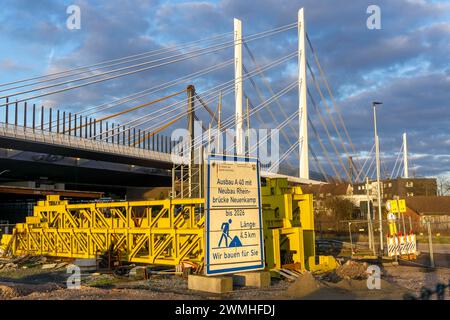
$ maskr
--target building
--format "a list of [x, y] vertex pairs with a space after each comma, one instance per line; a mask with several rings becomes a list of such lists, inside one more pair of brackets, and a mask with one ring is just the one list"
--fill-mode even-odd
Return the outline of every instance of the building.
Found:
[[329, 184], [311, 185], [303, 185], [301, 186], [303, 193], [313, 194], [313, 200], [316, 228], [321, 234], [324, 232], [339, 232], [347, 229], [346, 225], [341, 221], [351, 219], [359, 219], [361, 215], [359, 208], [361, 199], [366, 196], [353, 196], [353, 186], [349, 183], [327, 183]]
[[406, 222], [407, 226], [406, 230], [409, 230], [409, 218], [411, 218], [411, 226], [414, 231], [426, 233], [427, 231], [424, 222], [428, 219], [431, 223], [432, 234], [440, 233], [448, 235], [450, 232], [450, 196], [414, 196], [412, 197], [407, 197], [406, 202], [407, 210], [405, 214]]
[[347, 183], [324, 183], [322, 184], [315, 184], [303, 185], [301, 186], [303, 193], [308, 193], [313, 194], [315, 198], [321, 199], [325, 199], [326, 197], [333, 196], [349, 195], [352, 194], [352, 188], [351, 184]]
[[[383, 200], [393, 199], [395, 197], [403, 198], [419, 196], [437, 196], [437, 183], [436, 178], [400, 178], [381, 180], [381, 191]], [[365, 183], [354, 184], [353, 190], [353, 194], [357, 195], [360, 194], [367, 194], [366, 185]], [[376, 196], [376, 181], [371, 181], [369, 184], [369, 196]]]

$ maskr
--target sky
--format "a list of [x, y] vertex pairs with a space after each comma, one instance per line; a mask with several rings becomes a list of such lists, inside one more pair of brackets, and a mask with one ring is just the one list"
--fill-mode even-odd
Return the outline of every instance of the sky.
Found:
[[[309, 76], [308, 86], [323, 117], [343, 163], [347, 165], [346, 155], [327, 112], [327, 105], [341, 136], [346, 137], [338, 119], [339, 109], [357, 153], [350, 152], [361, 165], [374, 144], [372, 101], [383, 101], [377, 112], [383, 172], [389, 176], [402, 144], [402, 133], [407, 132], [411, 175], [422, 176], [450, 175], [450, 3], [446, 1], [402, 0], [365, 1], [331, 0], [286, 1], [264, 0], [253, 1], [231, 0], [203, 1], [108, 1], [0, 0], [0, 83], [56, 72], [224, 34], [224, 39], [232, 40], [233, 18], [242, 19], [244, 37], [296, 22], [298, 9], [304, 6], [307, 31], [329, 83], [338, 109], [334, 107], [310, 50], [307, 51], [307, 59], [320, 83], [324, 96], [323, 100]], [[46, 97], [35, 101], [46, 106], [75, 112], [143, 90], [233, 58], [233, 52], [231, 47], [220, 52], [148, 70], [141, 73]], [[297, 51], [297, 33], [296, 28], [247, 43], [259, 66]], [[297, 80], [297, 62], [295, 57], [267, 71], [265, 75], [275, 93]], [[212, 73], [191, 80], [199, 94], [234, 78], [233, 66], [229, 65]], [[308, 100], [308, 114], [334, 163], [339, 167], [337, 157], [312, 103]], [[252, 126], [273, 128], [284, 119], [276, 104], [270, 104], [277, 121], [271, 118], [269, 112], [251, 118]], [[81, 11], [81, 29], [69, 30], [66, 25], [67, 16], [66, 10], [69, 5], [78, 5]], [[286, 114], [290, 115], [298, 109], [298, 91], [291, 90], [279, 99]], [[371, 14], [366, 12], [369, 5], [379, 5], [381, 16], [381, 29], [368, 29], [366, 22]], [[318, 141], [309, 127], [310, 145], [328, 173], [332, 172]], [[253, 105], [258, 105], [262, 99], [249, 81], [245, 81], [244, 88]], [[255, 76], [254, 80], [264, 99], [271, 97], [262, 76]], [[224, 98], [224, 116], [231, 116], [234, 109], [232, 93]], [[141, 103], [184, 88], [186, 84], [142, 98]], [[298, 124], [294, 120], [285, 132], [291, 142], [294, 138]], [[248, 53], [244, 51], [244, 65], [250, 71], [256, 67]], [[137, 114], [121, 121], [128, 121], [144, 116], [146, 111], [141, 109]], [[282, 136], [279, 150], [287, 150], [288, 145]], [[288, 156], [294, 167], [297, 160], [295, 152]], [[345, 149], [352, 150], [350, 143], [345, 138]], [[217, 101], [210, 101], [211, 107], [215, 110]], [[208, 122], [206, 113], [200, 117]], [[310, 168], [315, 170], [312, 158]], [[122, 107], [135, 105], [135, 101]]]

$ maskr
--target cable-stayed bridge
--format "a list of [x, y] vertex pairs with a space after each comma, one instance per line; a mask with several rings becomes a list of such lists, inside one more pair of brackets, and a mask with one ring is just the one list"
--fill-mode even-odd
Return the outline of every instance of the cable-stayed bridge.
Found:
[[[261, 144], [276, 143], [279, 149], [279, 157], [263, 168], [269, 174], [281, 173], [305, 183], [317, 180], [338, 182], [362, 180], [371, 172], [360, 161], [360, 153], [354, 145], [328, 79], [306, 29], [302, 8], [296, 22], [243, 36], [241, 22], [235, 18], [234, 31], [202, 39], [127, 56], [0, 84], [0, 148], [68, 157], [84, 162], [95, 161], [153, 168], [160, 174], [168, 173], [180, 159], [172, 152], [181, 144], [170, 137], [176, 128], [187, 127], [192, 135], [190, 141], [192, 150], [203, 149], [211, 140], [193, 136], [194, 121], [201, 121], [202, 130], [215, 129], [225, 139], [230, 129], [236, 130], [232, 146], [223, 147], [222, 152], [234, 154], [254, 154]], [[129, 87], [135, 76], [141, 76], [140, 81], [150, 74], [154, 78], [165, 69], [173, 70], [174, 76], [167, 80], [149, 81], [145, 89], [94, 105], [86, 106], [67, 100], [71, 93], [86, 90], [109, 90], [120, 84]], [[276, 141], [269, 137], [252, 144], [243, 128], [265, 128], [278, 129], [280, 140]], [[286, 48], [274, 49], [267, 47], [275, 37], [285, 37]], [[62, 101], [76, 107], [56, 107], [55, 101]], [[191, 70], [179, 76], [177, 70]], [[276, 82], [274, 75], [286, 75]], [[272, 57], [272, 51], [283, 55]]]

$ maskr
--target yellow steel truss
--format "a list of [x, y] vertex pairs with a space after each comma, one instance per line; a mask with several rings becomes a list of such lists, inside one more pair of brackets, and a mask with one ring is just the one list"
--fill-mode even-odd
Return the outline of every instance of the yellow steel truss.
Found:
[[148, 201], [72, 204], [59, 200], [59, 196], [49, 196], [46, 201], [40, 201], [34, 209], [34, 215], [27, 218], [26, 224], [16, 224], [15, 239], [12, 250], [15, 255], [30, 254], [77, 258], [92, 258], [96, 257], [110, 248], [119, 254], [121, 260], [139, 263], [171, 265], [176, 265], [185, 260], [202, 264], [204, 251], [203, 236], [204, 215], [202, 213], [204, 206], [204, 199], [191, 199]]

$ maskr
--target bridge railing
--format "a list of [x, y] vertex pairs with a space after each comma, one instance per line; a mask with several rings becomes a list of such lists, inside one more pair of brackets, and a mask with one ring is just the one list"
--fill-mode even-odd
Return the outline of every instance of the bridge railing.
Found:
[[101, 140], [94, 140], [76, 136], [36, 129], [29, 128], [13, 124], [0, 123], [0, 136], [12, 138], [25, 141], [30, 141], [84, 150], [101, 152], [111, 154], [123, 155], [166, 162], [172, 162], [173, 159], [171, 154], [163, 152], [145, 149], [127, 145], [117, 144]]
[[90, 140], [102, 141], [112, 144], [170, 154], [175, 143], [171, 141], [169, 137], [160, 134], [148, 135], [149, 131], [124, 126], [117, 123], [85, 116], [75, 113], [68, 112], [51, 108], [39, 107], [25, 103], [11, 102], [2, 109], [0, 109], [0, 123], [7, 125], [17, 126], [18, 130], [29, 129], [33, 130], [33, 133], [42, 131], [42, 134], [51, 133], [61, 134], [65, 136], [84, 138]]

